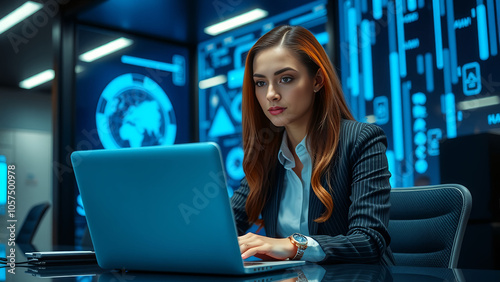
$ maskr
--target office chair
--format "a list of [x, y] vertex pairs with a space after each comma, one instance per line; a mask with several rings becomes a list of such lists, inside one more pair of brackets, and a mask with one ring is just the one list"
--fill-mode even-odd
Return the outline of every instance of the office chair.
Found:
[[44, 215], [51, 205], [47, 202], [45, 202], [32, 207], [29, 212], [24, 221], [21, 227], [19, 232], [16, 237], [16, 243], [20, 244], [31, 245], [32, 241], [40, 223]]
[[389, 230], [391, 237], [390, 247], [395, 257], [396, 265], [456, 268], [458, 262], [462, 241], [472, 205], [472, 198], [470, 193], [463, 185], [453, 184], [441, 184], [443, 185], [426, 186], [407, 188], [392, 188], [390, 197], [391, 207], [390, 211]]

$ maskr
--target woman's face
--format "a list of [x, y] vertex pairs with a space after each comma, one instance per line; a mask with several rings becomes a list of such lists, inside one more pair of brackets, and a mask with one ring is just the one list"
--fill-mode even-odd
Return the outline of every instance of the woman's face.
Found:
[[298, 130], [305, 132], [312, 114], [315, 91], [320, 89], [318, 82], [318, 75], [312, 78], [306, 67], [292, 52], [285, 48], [278, 46], [261, 51], [254, 57], [253, 66], [253, 78], [255, 85], [255, 94], [263, 111], [270, 121], [276, 126], [280, 127], [284, 126], [287, 130]]

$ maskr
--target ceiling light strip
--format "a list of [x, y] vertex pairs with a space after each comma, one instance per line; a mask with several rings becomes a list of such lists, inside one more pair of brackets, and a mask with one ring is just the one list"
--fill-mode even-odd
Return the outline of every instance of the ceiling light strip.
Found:
[[268, 12], [264, 10], [260, 9], [255, 9], [240, 15], [221, 22], [210, 26], [205, 28], [204, 31], [206, 33], [214, 36], [254, 21], [256, 21], [267, 16]]
[[28, 1], [1, 19], [0, 20], [0, 35], [4, 32], [17, 24], [33, 14], [42, 8], [43, 6], [42, 4], [31, 1]]
[[31, 89], [42, 84], [47, 82], [53, 79], [55, 74], [53, 69], [49, 69], [40, 73], [28, 78], [24, 80], [19, 83], [19, 87], [26, 89]]
[[84, 53], [79, 56], [79, 59], [85, 62], [91, 62], [127, 47], [133, 44], [133, 40], [127, 39], [128, 38], [121, 37], [94, 49]]
[[205, 89], [209, 88], [226, 83], [227, 81], [227, 76], [225, 75], [219, 75], [208, 79], [202, 80], [199, 83], [199, 88], [201, 89]]

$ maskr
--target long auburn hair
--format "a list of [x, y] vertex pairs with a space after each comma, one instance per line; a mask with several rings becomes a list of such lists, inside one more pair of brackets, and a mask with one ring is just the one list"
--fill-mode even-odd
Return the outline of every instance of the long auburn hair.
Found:
[[331, 194], [321, 185], [321, 180], [324, 176], [329, 189], [332, 193], [330, 181], [331, 176], [329, 168], [338, 146], [341, 119], [354, 119], [346, 104], [338, 77], [324, 49], [311, 32], [300, 26], [277, 26], [261, 37], [249, 51], [246, 60], [242, 93], [242, 122], [244, 157], [243, 167], [250, 190], [246, 204], [246, 210], [249, 222], [263, 225], [263, 221], [259, 218], [276, 177], [277, 157], [283, 134], [283, 130], [275, 127], [265, 115], [255, 95], [255, 86], [253, 78], [253, 65], [255, 56], [260, 52], [269, 48], [280, 46], [289, 49], [307, 68], [312, 78], [320, 70], [324, 75], [324, 85], [315, 95], [312, 116], [307, 131], [307, 137], [313, 166], [311, 178], [311, 185], [315, 194], [325, 206], [325, 212], [314, 221], [321, 223], [329, 219], [333, 211], [333, 202]]

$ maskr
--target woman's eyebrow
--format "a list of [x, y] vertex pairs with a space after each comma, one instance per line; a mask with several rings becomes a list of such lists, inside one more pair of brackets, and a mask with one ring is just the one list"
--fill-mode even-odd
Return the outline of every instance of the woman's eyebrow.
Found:
[[[279, 70], [274, 73], [275, 76], [280, 74], [289, 70], [296, 71], [296, 70], [290, 67], [286, 67], [284, 68]], [[265, 76], [261, 74], [255, 73], [254, 72], [253, 77], [260, 77], [265, 78]]]

